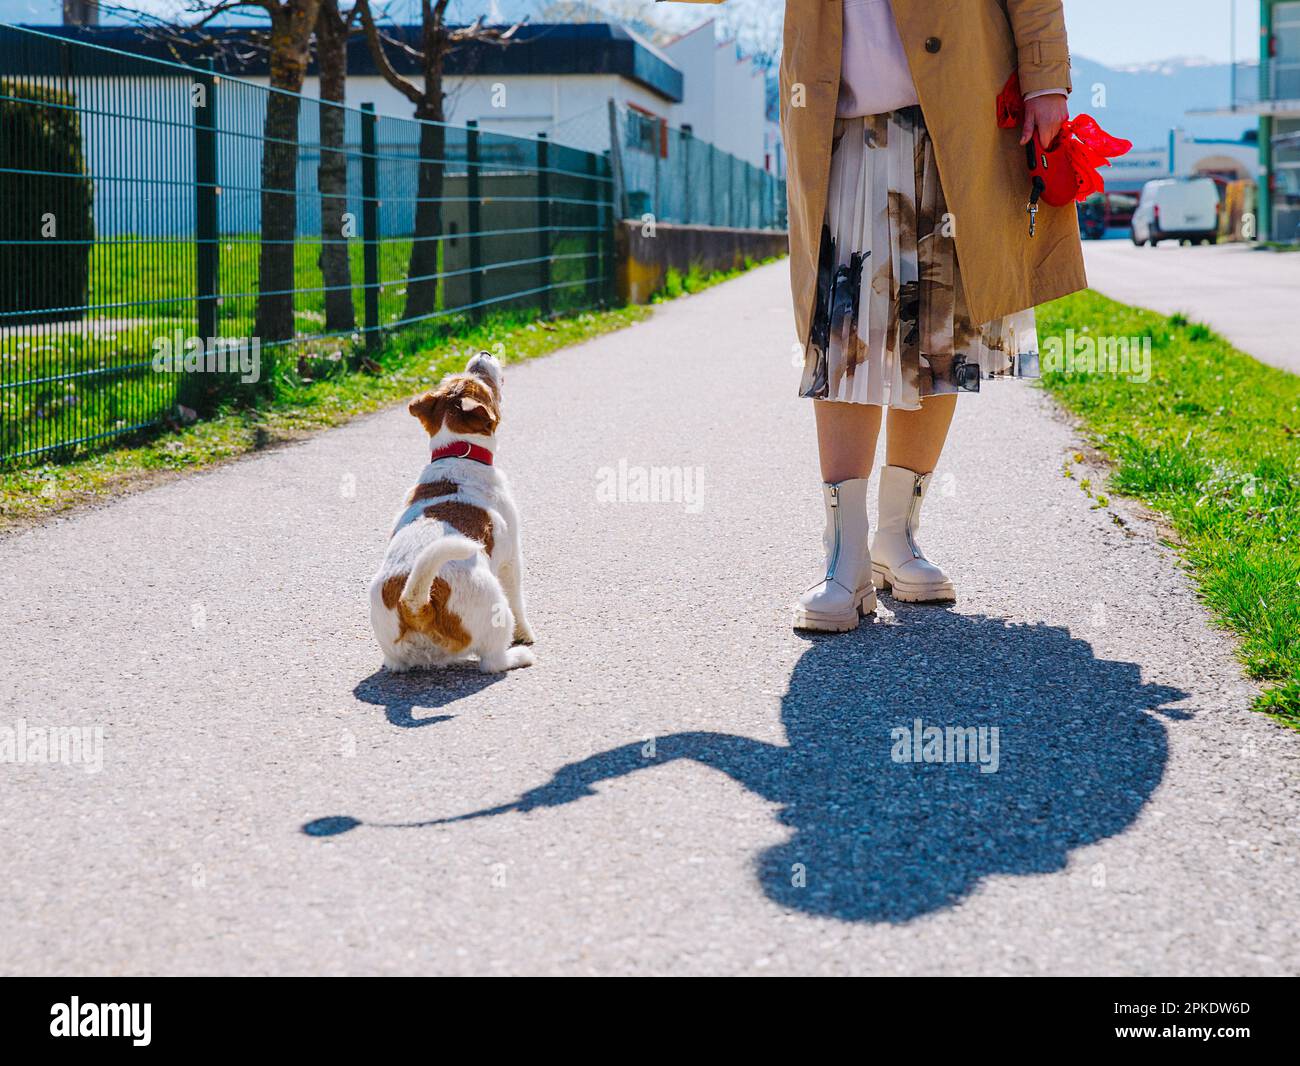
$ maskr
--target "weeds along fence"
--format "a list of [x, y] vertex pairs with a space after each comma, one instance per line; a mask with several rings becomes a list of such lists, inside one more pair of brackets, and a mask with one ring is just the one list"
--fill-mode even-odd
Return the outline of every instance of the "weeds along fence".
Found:
[[186, 407], [201, 415], [226, 402], [250, 402], [308, 357], [354, 362], [389, 330], [425, 323], [471, 323], [493, 309], [553, 312], [598, 305], [612, 299], [614, 185], [609, 155], [461, 126], [425, 123], [325, 104], [211, 72], [0, 25], [0, 464], [57, 459], [176, 417]]

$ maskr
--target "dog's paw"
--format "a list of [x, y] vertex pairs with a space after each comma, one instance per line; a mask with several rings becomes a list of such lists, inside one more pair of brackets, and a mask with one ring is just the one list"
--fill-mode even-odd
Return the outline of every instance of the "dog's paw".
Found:
[[479, 671], [486, 673], [501, 672], [534, 665], [536, 658], [532, 651], [523, 647], [512, 647], [499, 654], [481, 658], [479, 664]]
[[513, 644], [532, 645], [535, 641], [535, 635], [530, 626], [516, 626], [513, 635]]
[[385, 658], [384, 665], [387, 670], [392, 673], [401, 673], [408, 672], [413, 669], [413, 664], [408, 662], [387, 658]]

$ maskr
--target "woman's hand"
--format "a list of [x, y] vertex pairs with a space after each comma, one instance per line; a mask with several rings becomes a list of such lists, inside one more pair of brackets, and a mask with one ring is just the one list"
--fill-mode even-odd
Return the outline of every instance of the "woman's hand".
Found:
[[1050, 147], [1055, 140], [1064, 121], [1069, 117], [1067, 96], [1060, 93], [1051, 93], [1026, 100], [1024, 106], [1025, 114], [1021, 145], [1029, 144], [1036, 130], [1045, 149]]

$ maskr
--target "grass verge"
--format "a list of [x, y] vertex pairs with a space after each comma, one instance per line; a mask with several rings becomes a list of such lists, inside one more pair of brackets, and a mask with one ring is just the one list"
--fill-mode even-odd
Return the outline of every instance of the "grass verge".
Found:
[[1151, 379], [1144, 384], [1115, 373], [1045, 372], [1042, 384], [1080, 421], [1095, 445], [1113, 462], [1111, 489], [1141, 501], [1167, 519], [1202, 596], [1218, 623], [1238, 635], [1240, 654], [1250, 676], [1266, 684], [1257, 708], [1300, 728], [1300, 377], [1258, 363], [1200, 324], [1131, 307], [1085, 291], [1039, 309], [1040, 342], [1073, 329], [1079, 338], [1151, 338]]

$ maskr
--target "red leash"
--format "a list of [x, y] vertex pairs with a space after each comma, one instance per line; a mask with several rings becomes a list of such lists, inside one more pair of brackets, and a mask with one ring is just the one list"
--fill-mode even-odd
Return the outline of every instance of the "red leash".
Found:
[[[1043, 146], [1036, 130], [1032, 142], [1026, 148], [1031, 177], [1042, 182], [1041, 197], [1048, 204], [1060, 207], [1075, 201], [1085, 201], [1092, 193], [1104, 192], [1104, 182], [1098, 169], [1110, 165], [1110, 157], [1117, 157], [1131, 150], [1133, 142], [1111, 136], [1091, 116], [1084, 114], [1063, 122], [1058, 136], [1051, 146]], [[1013, 72], [997, 100], [998, 126], [1007, 129], [1024, 127], [1024, 103], [1017, 72]]]

